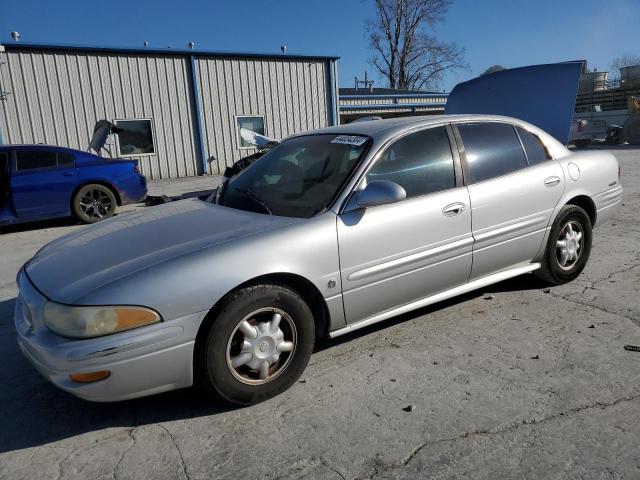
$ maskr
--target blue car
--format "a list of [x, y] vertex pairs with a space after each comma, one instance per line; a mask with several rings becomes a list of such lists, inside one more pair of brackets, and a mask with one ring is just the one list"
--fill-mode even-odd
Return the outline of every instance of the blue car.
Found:
[[147, 189], [145, 176], [141, 174], [136, 160], [108, 159], [90, 153], [63, 147], [42, 145], [0, 145], [0, 225], [4, 225], [73, 215], [83, 222], [92, 223], [113, 216], [117, 206], [140, 202], [146, 197]]

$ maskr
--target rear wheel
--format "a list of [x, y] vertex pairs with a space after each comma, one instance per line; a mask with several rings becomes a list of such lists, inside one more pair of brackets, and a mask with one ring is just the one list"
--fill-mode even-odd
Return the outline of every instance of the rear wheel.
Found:
[[73, 211], [77, 218], [86, 223], [94, 223], [101, 220], [109, 218], [114, 215], [117, 205], [115, 194], [108, 187], [98, 184], [90, 184], [82, 187], [76, 194], [73, 200]]
[[592, 241], [592, 229], [591, 222], [587, 214], [582, 208], [572, 205], [565, 205], [560, 211], [552, 227], [543, 259], [541, 269], [537, 272], [540, 277], [553, 284], [560, 284], [569, 282], [576, 278], [583, 270], [589, 258]]
[[195, 365], [197, 383], [209, 392], [229, 402], [244, 405], [255, 404], [277, 395], [291, 386], [299, 377], [306, 367], [314, 345], [315, 327], [312, 313], [303, 299], [294, 291], [282, 285], [272, 284], [261, 284], [238, 290], [225, 299], [216, 318], [211, 324], [205, 336], [200, 338], [201, 344], [196, 346]]

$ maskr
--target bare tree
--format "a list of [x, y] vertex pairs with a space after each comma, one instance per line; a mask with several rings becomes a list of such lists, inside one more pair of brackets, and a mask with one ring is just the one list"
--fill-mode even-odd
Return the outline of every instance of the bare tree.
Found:
[[367, 30], [370, 46], [373, 52], [372, 64], [388, 81], [390, 88], [403, 89], [424, 89], [437, 87], [446, 71], [468, 67], [464, 60], [464, 49], [453, 42], [443, 42], [428, 33], [428, 28], [443, 20], [452, 0], [375, 0], [377, 19], [367, 22]]
[[625, 67], [630, 66], [640, 65], [640, 56], [633, 54], [625, 54], [613, 60], [610, 64], [611, 68], [617, 69]]
[[623, 67], [631, 66], [640, 65], [640, 56], [633, 54], [625, 54], [613, 60], [609, 63], [610, 68], [614, 70], [614, 75], [619, 75], [620, 68], [625, 68]]

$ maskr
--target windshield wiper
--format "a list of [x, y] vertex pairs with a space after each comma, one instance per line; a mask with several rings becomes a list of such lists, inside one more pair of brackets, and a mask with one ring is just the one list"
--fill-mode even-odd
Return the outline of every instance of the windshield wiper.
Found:
[[235, 190], [244, 194], [249, 198], [255, 203], [264, 209], [269, 215], [273, 215], [272, 211], [262, 199], [253, 191], [247, 188], [243, 187], [237, 187]]

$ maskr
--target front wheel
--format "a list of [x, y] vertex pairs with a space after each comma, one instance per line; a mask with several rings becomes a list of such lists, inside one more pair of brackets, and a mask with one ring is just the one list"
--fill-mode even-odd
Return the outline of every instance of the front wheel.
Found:
[[315, 339], [315, 328], [313, 316], [307, 304], [299, 294], [285, 286], [274, 284], [262, 284], [239, 289], [224, 300], [217, 316], [211, 323], [207, 333], [200, 340], [201, 344], [196, 346], [195, 365], [197, 383], [209, 392], [229, 402], [242, 405], [255, 404], [277, 395], [291, 386], [299, 377], [306, 367], [312, 351]]
[[90, 184], [84, 186], [78, 191], [73, 199], [73, 211], [77, 218], [85, 223], [92, 223], [112, 217], [116, 211], [117, 203], [115, 195], [108, 187], [98, 184]]
[[551, 230], [542, 262], [542, 266], [537, 275], [552, 284], [560, 284], [572, 281], [582, 272], [589, 258], [592, 241], [592, 227], [590, 219], [584, 209], [574, 205], [565, 205], [559, 212]]

